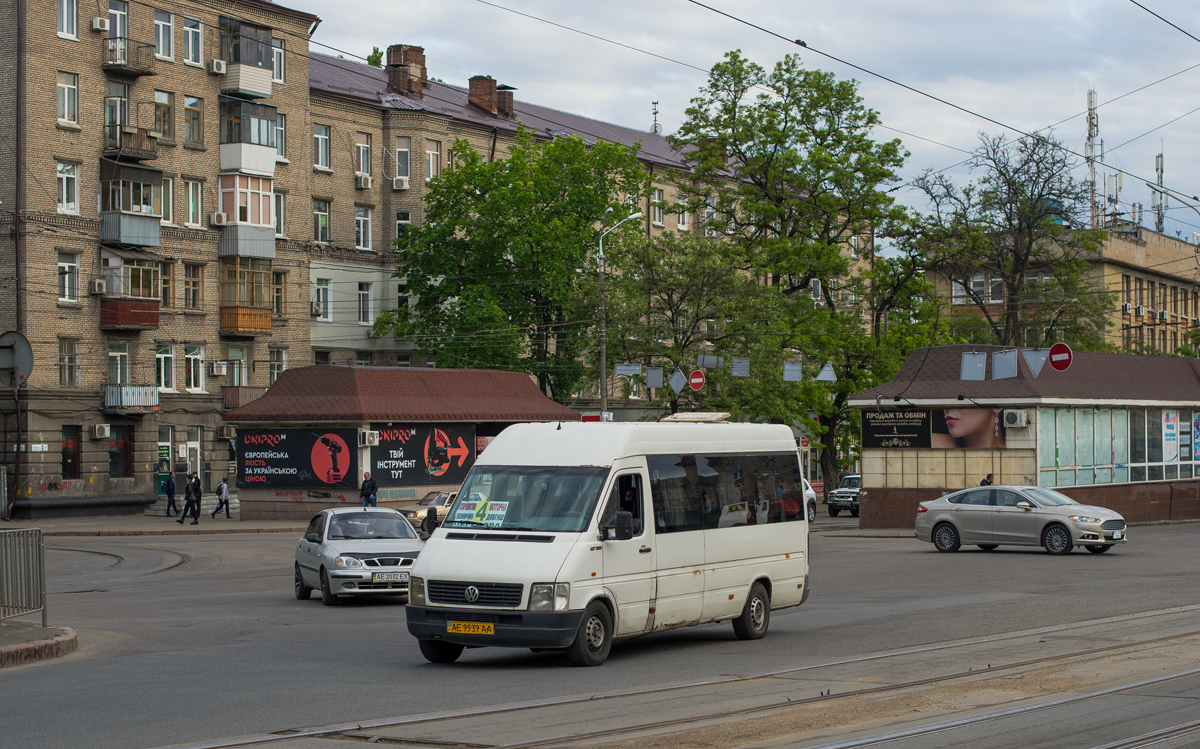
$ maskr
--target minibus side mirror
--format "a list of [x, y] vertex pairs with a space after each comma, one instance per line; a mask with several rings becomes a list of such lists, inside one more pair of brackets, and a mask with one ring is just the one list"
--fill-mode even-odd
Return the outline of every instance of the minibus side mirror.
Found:
[[633, 538], [633, 517], [631, 512], [622, 510], [617, 510], [615, 517], [615, 522], [616, 540], [628, 540]]

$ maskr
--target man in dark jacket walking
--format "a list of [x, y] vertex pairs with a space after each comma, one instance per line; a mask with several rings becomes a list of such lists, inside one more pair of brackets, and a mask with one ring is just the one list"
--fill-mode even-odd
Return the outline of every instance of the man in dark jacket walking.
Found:
[[176, 486], [172, 475], [168, 474], [163, 486], [164, 491], [167, 497], [167, 517], [171, 516], [173, 510], [178, 514], [180, 511], [176, 504], [175, 498], [176, 490]]
[[364, 479], [361, 486], [360, 493], [363, 503], [364, 510], [368, 505], [373, 506], [377, 506], [376, 494], [378, 490], [377, 483], [374, 481], [369, 472], [364, 472]]
[[223, 507], [225, 511], [226, 518], [231, 518], [229, 507], [229, 490], [227, 482], [228, 477], [224, 477], [219, 483], [216, 491], [218, 503], [212, 514], [214, 520]]
[[182, 515], [177, 522], [182, 524], [190, 512], [193, 514], [193, 520], [191, 524], [198, 525], [202, 492], [200, 482], [197, 473], [193, 472], [189, 477], [185, 489], [184, 497], [185, 501]]

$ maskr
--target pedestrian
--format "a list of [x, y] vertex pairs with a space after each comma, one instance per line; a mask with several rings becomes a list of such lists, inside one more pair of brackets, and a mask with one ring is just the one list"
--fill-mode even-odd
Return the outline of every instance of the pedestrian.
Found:
[[201, 493], [201, 485], [198, 477], [198, 473], [194, 472], [189, 474], [184, 493], [184, 507], [181, 517], [176, 521], [182, 525], [190, 512], [193, 517], [192, 525], [198, 525], [198, 518], [200, 513]]
[[167, 517], [171, 517], [172, 511], [179, 513], [180, 511], [176, 504], [175, 500], [176, 486], [172, 475], [168, 474], [164, 483], [163, 488], [167, 496]]
[[368, 505], [373, 506], [377, 506], [376, 496], [378, 489], [377, 484], [372, 478], [370, 472], [364, 472], [364, 479], [361, 486], [360, 493], [363, 503], [364, 510]]
[[985, 478], [981, 481], [980, 486], [990, 486], [994, 484], [993, 475], [992, 473], [988, 473]]
[[227, 482], [228, 477], [223, 477], [219, 483], [216, 491], [218, 503], [212, 514], [212, 518], [215, 519], [220, 510], [224, 507], [227, 518], [231, 518], [229, 506], [229, 490]]

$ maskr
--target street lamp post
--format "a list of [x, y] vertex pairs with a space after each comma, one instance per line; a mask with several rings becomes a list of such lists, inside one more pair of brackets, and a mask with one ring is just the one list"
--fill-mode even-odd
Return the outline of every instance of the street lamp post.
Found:
[[[606, 345], [606, 316], [604, 283], [605, 273], [605, 259], [603, 247], [604, 237], [626, 222], [641, 218], [643, 214], [639, 211], [627, 217], [601, 233], [599, 240], [598, 261], [599, 283], [599, 350], [600, 394], [601, 422], [606, 419], [608, 402], [607, 383]], [[606, 220], [610, 217], [613, 211], [610, 207], [605, 214]]]

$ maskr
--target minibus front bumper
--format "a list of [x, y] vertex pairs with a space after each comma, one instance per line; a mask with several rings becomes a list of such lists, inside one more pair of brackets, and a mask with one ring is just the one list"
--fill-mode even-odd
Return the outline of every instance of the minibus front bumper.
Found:
[[[583, 610], [555, 612], [532, 612], [525, 610], [458, 609], [443, 607], [415, 606], [410, 604], [405, 607], [408, 630], [416, 639], [445, 641], [470, 646], [527, 647], [536, 648], [566, 648], [574, 641], [584, 614]], [[491, 624], [495, 634], [467, 634], [451, 631], [451, 624], [457, 622]]]

